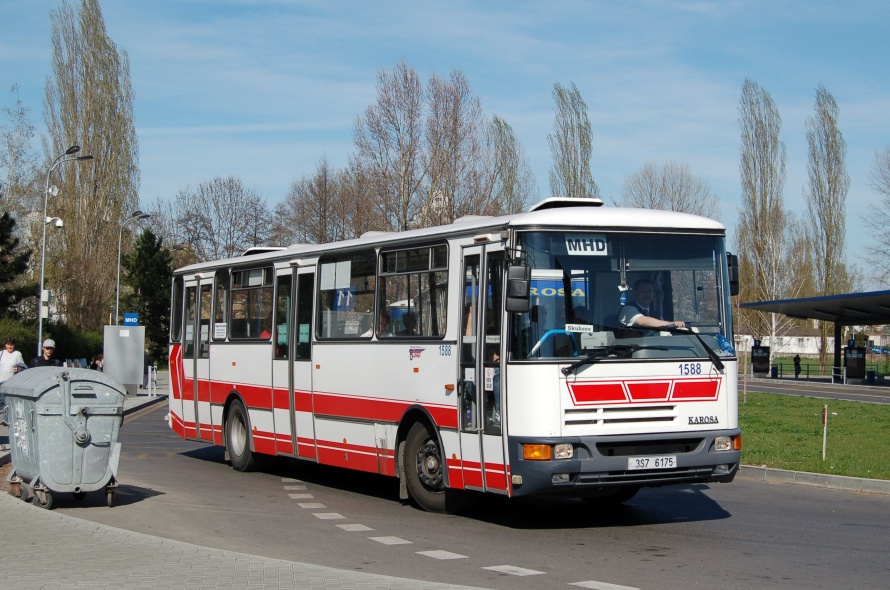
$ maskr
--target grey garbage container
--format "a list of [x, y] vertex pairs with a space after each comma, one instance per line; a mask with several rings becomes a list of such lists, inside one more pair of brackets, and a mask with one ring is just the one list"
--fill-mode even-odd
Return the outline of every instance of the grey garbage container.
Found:
[[53, 505], [52, 492], [69, 492], [79, 501], [88, 492], [104, 489], [108, 505], [113, 505], [120, 449], [118, 439], [126, 391], [123, 386], [100, 372], [81, 368], [37, 367], [18, 373], [0, 387], [7, 399], [6, 420], [8, 425], [13, 467], [8, 478], [14, 495], [27, 499], [28, 493], [22, 484], [27, 484], [34, 492], [34, 504], [48, 509]]

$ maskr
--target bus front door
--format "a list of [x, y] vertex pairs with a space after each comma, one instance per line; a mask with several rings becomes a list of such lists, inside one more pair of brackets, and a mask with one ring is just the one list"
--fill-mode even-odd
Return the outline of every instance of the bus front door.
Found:
[[463, 250], [463, 313], [459, 355], [460, 387], [460, 428], [462, 467], [465, 488], [508, 494], [507, 471], [502, 434], [502, 413], [500, 381], [502, 349], [502, 278], [504, 270], [504, 251], [499, 245], [470, 246]]

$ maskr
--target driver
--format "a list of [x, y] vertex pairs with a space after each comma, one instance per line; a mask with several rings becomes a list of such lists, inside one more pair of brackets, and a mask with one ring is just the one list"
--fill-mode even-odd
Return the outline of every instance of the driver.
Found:
[[654, 330], [672, 325], [681, 328], [685, 327], [685, 323], [679, 320], [671, 321], [660, 319], [656, 310], [652, 307], [654, 296], [654, 287], [651, 280], [643, 278], [636, 281], [633, 286], [634, 302], [621, 307], [618, 317], [620, 324], [629, 328], [641, 328], [649, 330]]

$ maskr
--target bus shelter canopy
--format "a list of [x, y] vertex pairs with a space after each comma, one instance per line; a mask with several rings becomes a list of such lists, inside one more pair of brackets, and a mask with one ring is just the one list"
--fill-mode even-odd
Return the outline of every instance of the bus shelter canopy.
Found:
[[739, 307], [762, 311], [780, 313], [790, 317], [802, 319], [818, 319], [844, 326], [855, 325], [883, 325], [890, 324], [890, 291], [875, 291], [868, 292], [805, 298], [745, 303]]

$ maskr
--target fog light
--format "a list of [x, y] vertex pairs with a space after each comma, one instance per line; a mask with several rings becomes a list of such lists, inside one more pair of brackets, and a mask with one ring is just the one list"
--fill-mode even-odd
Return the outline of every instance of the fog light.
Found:
[[523, 459], [528, 460], [549, 461], [552, 457], [552, 448], [550, 445], [542, 444], [523, 444]]
[[573, 444], [564, 443], [562, 444], [557, 444], [554, 448], [554, 459], [571, 459], [573, 456]]
[[518, 486], [518, 485], [522, 485], [523, 481], [522, 475], [513, 475], [512, 474], [511, 479], [512, 484]]
[[732, 437], [726, 436], [717, 436], [714, 442], [715, 450], [720, 451], [728, 451], [732, 449]]
[[552, 474], [552, 483], [556, 485], [561, 484], [569, 484], [569, 474]]
[[729, 471], [729, 465], [723, 464], [719, 464], [721, 465], [716, 465], [715, 468], [714, 475], [723, 475], [728, 473]]

